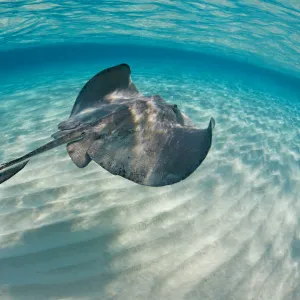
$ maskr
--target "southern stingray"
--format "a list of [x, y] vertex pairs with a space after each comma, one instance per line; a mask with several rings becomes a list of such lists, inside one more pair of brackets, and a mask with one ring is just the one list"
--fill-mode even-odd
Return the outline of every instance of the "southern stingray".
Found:
[[86, 167], [92, 160], [111, 173], [128, 179], [141, 185], [154, 186], [162, 186], [176, 183], [186, 178], [195, 171], [208, 154], [212, 141], [212, 132], [215, 123], [212, 117], [206, 129], [199, 129], [192, 125], [191, 121], [186, 115], [182, 113], [176, 105], [169, 104], [161, 97], [157, 95], [146, 97], [139, 92], [130, 78], [131, 70], [127, 64], [121, 64], [102, 71], [94, 76], [84, 85], [77, 98], [69, 118], [58, 125], [59, 131], [52, 135], [52, 141], [21, 157], [4, 164], [0, 165], [0, 183], [4, 182], [24, 168], [30, 158], [61, 145], [66, 144], [67, 151], [75, 165], [81, 168]]

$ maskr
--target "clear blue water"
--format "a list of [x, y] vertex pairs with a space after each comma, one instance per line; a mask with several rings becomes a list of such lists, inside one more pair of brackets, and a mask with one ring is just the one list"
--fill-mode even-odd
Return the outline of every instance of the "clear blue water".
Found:
[[133, 82], [146, 95], [159, 94], [167, 100], [178, 105], [200, 128], [205, 126], [212, 115], [217, 120], [212, 148], [204, 163], [186, 180], [175, 185], [156, 189], [140, 186], [110, 174], [93, 163], [84, 169], [78, 169], [69, 158], [64, 147], [58, 148], [34, 160], [20, 173], [0, 186], [0, 299], [236, 299], [300, 299], [300, 94], [300, 2], [296, 1], [151, 1], [33, 1], [0, 1], [0, 162], [5, 162], [29, 151], [49, 140], [58, 123], [68, 117], [74, 101], [83, 84], [99, 70], [124, 62], [131, 65]]

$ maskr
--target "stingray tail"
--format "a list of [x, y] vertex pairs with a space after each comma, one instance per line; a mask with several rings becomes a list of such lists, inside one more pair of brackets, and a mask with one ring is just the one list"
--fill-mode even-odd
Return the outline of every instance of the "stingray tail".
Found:
[[82, 132], [78, 131], [79, 130], [75, 130], [62, 136], [38, 148], [31, 152], [30, 152], [23, 156], [9, 162], [0, 165], [0, 184], [11, 178], [24, 168], [29, 161], [29, 159], [40, 154], [41, 154], [54, 148], [72, 141], [76, 141], [82, 139], [83, 137]]
[[[24, 162], [12, 167], [5, 168], [5, 163], [4, 165], [0, 165], [0, 180], [0, 184], [9, 179], [23, 169], [29, 161], [30, 160], [28, 160]], [[1, 169], [4, 168], [3, 172]]]

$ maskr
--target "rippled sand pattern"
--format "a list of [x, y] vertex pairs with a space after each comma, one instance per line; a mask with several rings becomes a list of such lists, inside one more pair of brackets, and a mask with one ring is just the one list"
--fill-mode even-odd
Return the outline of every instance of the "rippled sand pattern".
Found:
[[[172, 65], [146, 69], [137, 62], [133, 72], [133, 80], [144, 94], [160, 94], [169, 101], [177, 104], [201, 127], [206, 126], [211, 115], [216, 119], [215, 135], [211, 152], [196, 172], [186, 180], [173, 186], [158, 188], [142, 187], [109, 173], [92, 163], [86, 169], [78, 169], [71, 161], [63, 146], [30, 162], [24, 170], [0, 187], [0, 299], [174, 299], [233, 299], [238, 300], [255, 299], [300, 299], [300, 248], [299, 198], [300, 192], [300, 123], [299, 106], [294, 91], [270, 90], [259, 87], [259, 80], [247, 80], [239, 73], [229, 75], [225, 78], [223, 73], [200, 73], [193, 67], [184, 69], [180, 74], [172, 74]], [[48, 136], [55, 131], [57, 123], [68, 116], [79, 89], [98, 67], [81, 66], [72, 70], [33, 70], [7, 79], [0, 87], [5, 99], [0, 105], [1, 125], [0, 161], [11, 159], [49, 140]], [[98, 69], [108, 66], [104, 62]]]
[[296, 0], [274, 0], [270, 1], [250, 0], [231, 1], [227, 0], [186, 1], [158, 0], [153, 1], [129, 0], [113, 1], [109, 0], [93, 1], [71, 0], [66, 1], [44, 0], [23, 0], [5, 1], [1, 0], [0, 5], [1, 18], [0, 23], [0, 33], [1, 49], [17, 48], [30, 45], [43, 44], [90, 42], [110, 43], [114, 42], [156, 44], [188, 48], [195, 48], [201, 51], [212, 51], [256, 62], [297, 72], [300, 68], [299, 57], [300, 48], [299, 44], [300, 36], [300, 2]]

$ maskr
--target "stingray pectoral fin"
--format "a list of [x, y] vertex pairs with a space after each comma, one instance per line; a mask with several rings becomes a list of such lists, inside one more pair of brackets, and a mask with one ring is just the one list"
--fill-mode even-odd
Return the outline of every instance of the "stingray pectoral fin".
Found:
[[[83, 111], [97, 106], [98, 108], [102, 104], [106, 104], [115, 103], [127, 97], [131, 97], [132, 98], [141, 95], [135, 86], [130, 77], [131, 71], [129, 65], [125, 64], [121, 64], [116, 66], [106, 69], [100, 72], [90, 79], [84, 86], [80, 92], [76, 100], [74, 105], [70, 116], [73, 116]], [[111, 98], [108, 96], [112, 95]], [[64, 128], [65, 124], [62, 125]], [[115, 92], [114, 96], [112, 94]]]
[[212, 117], [210, 120], [209, 124], [208, 129], [213, 130], [215, 127], [215, 119]]
[[24, 168], [29, 161], [30, 160], [28, 160], [24, 162], [15, 166], [9, 167], [2, 170], [1, 169], [1, 165], [0, 168], [0, 184], [11, 178], [11, 177], [15, 175]]
[[214, 125], [214, 119], [211, 120], [207, 129], [201, 129], [182, 127], [173, 128], [161, 150], [156, 164], [146, 181], [147, 185], [157, 186], [161, 186], [173, 184], [183, 180], [189, 176], [199, 167], [206, 157], [211, 147], [212, 141], [212, 133]]
[[146, 127], [143, 132], [137, 131], [120, 133], [118, 137], [110, 136], [105, 139], [100, 139], [93, 142], [88, 150], [88, 155], [94, 161], [112, 174], [121, 176], [142, 185], [153, 186], [163, 186], [173, 184], [185, 179], [194, 172], [207, 156], [212, 142], [212, 133], [214, 125], [214, 121], [212, 118], [207, 129], [199, 129], [192, 127], [166, 127], [156, 131], [148, 131]]

